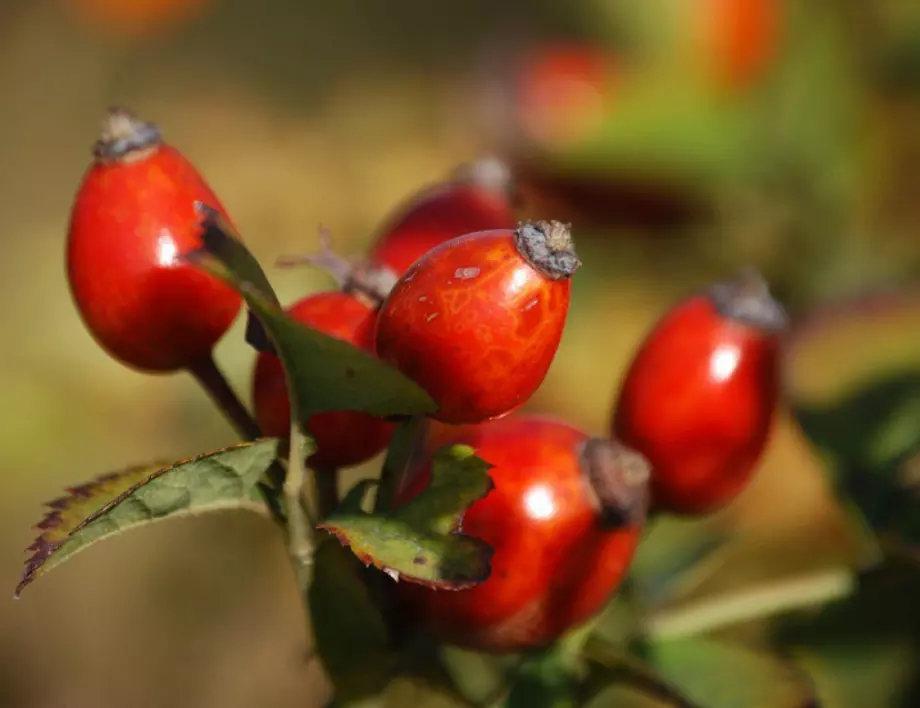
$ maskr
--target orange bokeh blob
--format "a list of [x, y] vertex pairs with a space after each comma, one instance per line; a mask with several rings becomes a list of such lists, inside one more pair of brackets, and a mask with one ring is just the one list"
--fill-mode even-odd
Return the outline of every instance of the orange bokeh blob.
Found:
[[212, 5], [211, 0], [62, 0], [67, 9], [83, 22], [97, 30], [110, 35], [128, 38], [140, 38], [158, 34], [175, 27], [200, 15]]
[[776, 55], [780, 39], [782, 18], [782, 0], [706, 0], [702, 7], [706, 10], [697, 15], [701, 26], [697, 35], [702, 46], [702, 54], [707, 60], [711, 74], [718, 83], [729, 90], [738, 90], [748, 87], [762, 78]]
[[518, 90], [518, 107], [520, 124], [528, 137], [540, 144], [551, 145], [572, 144], [590, 135], [601, 127], [605, 118], [605, 105], [618, 79], [612, 55], [601, 48], [584, 45], [544, 46], [524, 59]]

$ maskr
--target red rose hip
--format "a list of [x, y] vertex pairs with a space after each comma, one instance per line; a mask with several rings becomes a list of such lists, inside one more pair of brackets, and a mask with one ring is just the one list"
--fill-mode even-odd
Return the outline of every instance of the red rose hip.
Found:
[[158, 127], [117, 108], [106, 117], [102, 136], [95, 146], [93, 163], [83, 177], [72, 208], [66, 254], [68, 280], [75, 304], [89, 332], [111, 356], [136, 369], [154, 372], [167, 372], [192, 367], [211, 355], [212, 348], [236, 319], [242, 299], [231, 287], [179, 257], [201, 245], [198, 200], [226, 216], [222, 204], [194, 166], [175, 148], [163, 142]]
[[459, 165], [448, 179], [425, 188], [413, 195], [384, 222], [365, 262], [358, 266], [349, 277], [345, 288], [361, 291], [380, 301], [384, 300], [395, 282], [415, 261], [436, 246], [464, 234], [493, 229], [513, 229], [516, 224], [515, 210], [511, 200], [511, 178], [508, 167], [498, 159], [483, 159]]
[[431, 417], [450, 424], [477, 423], [504, 416], [525, 403], [541, 384], [559, 347], [570, 300], [571, 277], [581, 264], [574, 251], [569, 227], [558, 222], [540, 221], [522, 224], [515, 230], [489, 230], [466, 235], [438, 246], [416, 261], [401, 277], [380, 309], [376, 333], [376, 354], [422, 386], [440, 407]]
[[[565, 422], [542, 416], [519, 415], [465, 429], [455, 441], [473, 446], [480, 457], [494, 465], [489, 471], [495, 487], [483, 498], [473, 503], [457, 523], [464, 533], [482, 539], [494, 549], [489, 578], [472, 588], [456, 591], [437, 590], [403, 582], [393, 589], [399, 606], [406, 615], [440, 641], [483, 652], [511, 652], [546, 646], [602, 609], [625, 576], [641, 536], [647, 503], [648, 462], [616, 441], [595, 439]], [[430, 480], [430, 457], [414, 470], [397, 503], [405, 503], [424, 490]]]
[[764, 281], [751, 270], [734, 281], [720, 283], [675, 305], [658, 323], [639, 348], [623, 379], [612, 422], [613, 434], [646, 457], [652, 465], [652, 509], [684, 515], [704, 515], [725, 506], [746, 487], [764, 452], [781, 395], [781, 339], [788, 320], [782, 308], [771, 296]]
[[[313, 415], [306, 423], [306, 429], [313, 438], [317, 448], [309, 461], [317, 467], [345, 467], [360, 464], [381, 452], [388, 444], [393, 431], [393, 425], [366, 413], [355, 411], [331, 411]], [[298, 322], [372, 352], [375, 312], [368, 304], [344, 292], [334, 291], [310, 295], [298, 301], [288, 309], [288, 314]], [[261, 352], [256, 361], [252, 382], [252, 391], [255, 414], [260, 427], [266, 436], [286, 437], [290, 430], [290, 404], [283, 367], [277, 356], [268, 352]]]
[[383, 227], [369, 255], [370, 262], [376, 266], [387, 267], [398, 277], [421, 256], [442, 243], [465, 234], [484, 230], [515, 227], [515, 214], [509, 198], [510, 178], [504, 165], [496, 160], [481, 160], [459, 166], [449, 180], [424, 190], [413, 196], [405, 206], [392, 215]]

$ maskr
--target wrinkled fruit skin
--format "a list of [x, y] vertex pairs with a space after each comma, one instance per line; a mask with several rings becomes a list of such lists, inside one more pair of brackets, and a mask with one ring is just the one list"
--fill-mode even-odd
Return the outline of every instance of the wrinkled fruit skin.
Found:
[[613, 433], [623, 442], [643, 454], [652, 465], [652, 507], [657, 510], [684, 515], [704, 515], [725, 506], [747, 486], [767, 445], [780, 396], [781, 386], [780, 362], [781, 340], [779, 332], [762, 330], [722, 315], [705, 293], [682, 301], [664, 316], [639, 348], [623, 380], [613, 419]]
[[451, 424], [476, 423], [506, 415], [525, 403], [542, 383], [560, 344], [570, 300], [570, 278], [551, 279], [538, 270], [520, 254], [511, 230], [491, 230], [459, 237], [428, 252], [401, 277], [380, 309], [376, 334], [376, 354], [424, 388], [440, 408], [432, 417]]
[[[603, 528], [590, 502], [585, 477], [579, 463], [578, 449], [589, 438], [585, 433], [565, 423], [546, 417], [517, 415], [464, 430], [454, 441], [475, 447], [477, 455], [495, 466], [489, 471], [495, 488], [470, 506], [457, 526], [466, 534], [480, 538], [494, 548], [490, 575], [485, 581], [467, 590], [439, 591], [403, 582], [393, 588], [402, 610], [440, 641], [483, 652], [512, 652], [549, 645], [568, 630], [590, 618], [605, 606], [627, 571], [641, 536], [641, 525]], [[423, 491], [430, 479], [430, 458], [415, 470], [397, 503], [405, 503]]]
[[180, 262], [177, 257], [200, 246], [200, 218], [194, 203], [198, 200], [226, 215], [222, 205], [196, 169], [178, 150], [163, 144], [151, 155], [130, 163], [94, 163], [85, 174], [72, 209], [67, 245], [67, 271], [72, 295], [84, 323], [95, 339], [110, 355], [137, 370], [167, 372], [184, 368], [207, 356], [236, 318], [242, 299], [232, 288], [196, 267]]
[[375, 267], [387, 267], [398, 277], [404, 273], [416, 260], [433, 248], [449, 240], [466, 234], [485, 230], [514, 228], [516, 219], [514, 210], [505, 191], [470, 183], [444, 183], [417, 196], [385, 225], [369, 255], [370, 264]]
[[[358, 411], [331, 411], [314, 415], [307, 421], [306, 427], [318, 448], [308, 461], [318, 467], [345, 467], [359, 464], [377, 455], [388, 445], [394, 426], [376, 417]], [[335, 291], [311, 295], [299, 301], [288, 309], [288, 314], [296, 321], [367, 351], [372, 350], [375, 313], [367, 304], [343, 292]], [[256, 361], [252, 382], [252, 395], [257, 422], [266, 436], [287, 437], [290, 431], [290, 405], [283, 368], [280, 359], [272, 353], [261, 352]]]

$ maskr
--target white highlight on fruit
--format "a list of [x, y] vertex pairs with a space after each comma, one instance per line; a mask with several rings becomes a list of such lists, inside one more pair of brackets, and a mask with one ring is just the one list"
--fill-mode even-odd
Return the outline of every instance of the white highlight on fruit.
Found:
[[551, 517], [555, 514], [556, 508], [555, 500], [551, 490], [547, 487], [543, 485], [537, 485], [528, 490], [524, 496], [524, 504], [529, 516], [538, 519], [546, 519]]
[[168, 231], [164, 231], [157, 239], [156, 252], [156, 257], [158, 265], [163, 266], [173, 265], [176, 261], [177, 257], [177, 247], [175, 242]]
[[710, 375], [716, 382], [722, 382], [728, 379], [736, 370], [741, 358], [741, 352], [739, 346], [732, 344], [725, 344], [717, 348], [710, 359]]

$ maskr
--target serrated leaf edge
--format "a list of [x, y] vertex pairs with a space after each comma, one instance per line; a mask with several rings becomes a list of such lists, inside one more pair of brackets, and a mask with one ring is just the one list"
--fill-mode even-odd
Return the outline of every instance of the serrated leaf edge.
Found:
[[[253, 441], [233, 445], [170, 463], [155, 462], [148, 465], [133, 465], [117, 472], [104, 473], [86, 483], [66, 488], [65, 495], [42, 504], [49, 510], [42, 520], [31, 527], [43, 532], [26, 548], [33, 553], [25, 562], [25, 570], [14, 592], [13, 599], [19, 600], [23, 590], [34, 580], [50, 558], [76, 534], [89, 524], [104, 516], [138, 490], [164, 474], [178, 467], [234, 450], [249, 447], [261, 441]], [[99, 485], [148, 467], [154, 470], [150, 475], [107, 502], [86, 517], [71, 530], [66, 537], [58, 541], [47, 541], [47, 532], [58, 527], [61, 519], [61, 513], [72, 499], [90, 496], [90, 491]], [[226, 509], [236, 509], [251, 510], [257, 513], [269, 513], [265, 507], [254, 503], [216, 503], [166, 517], [143, 522], [143, 525], [153, 524], [168, 518], [186, 517]], [[107, 537], [103, 536], [85, 544], [67, 558], [72, 557]], [[164, 464], [159, 468], [154, 468], [159, 464]]]

